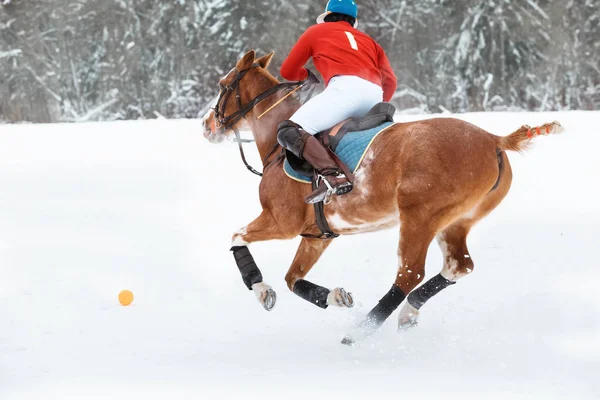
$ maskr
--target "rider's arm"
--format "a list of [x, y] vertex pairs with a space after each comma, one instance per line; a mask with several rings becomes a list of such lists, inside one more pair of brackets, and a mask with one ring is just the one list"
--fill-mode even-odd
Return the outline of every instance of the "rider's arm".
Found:
[[284, 79], [292, 81], [298, 81], [306, 79], [308, 75], [308, 71], [303, 67], [311, 56], [310, 35], [310, 28], [301, 36], [291, 50], [288, 56], [283, 62], [280, 70], [280, 74]]
[[385, 102], [389, 102], [396, 90], [397, 84], [397, 79], [388, 59], [385, 53], [382, 48], [379, 48], [378, 54], [379, 60], [379, 68], [382, 76], [383, 98]]

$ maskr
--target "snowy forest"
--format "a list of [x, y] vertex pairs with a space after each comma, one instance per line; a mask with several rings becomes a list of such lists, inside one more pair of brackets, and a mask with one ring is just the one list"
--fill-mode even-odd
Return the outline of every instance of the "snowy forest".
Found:
[[[0, 122], [45, 122], [155, 118], [196, 118], [218, 94], [218, 79], [228, 71], [245, 51], [254, 48], [260, 54], [276, 51], [271, 70], [278, 77], [278, 68], [297, 38], [323, 11], [327, 1], [229, 0], [0, 0]], [[423, 113], [511, 110], [545, 111], [550, 110], [600, 110], [600, 0], [360, 0], [359, 4], [359, 28], [375, 38], [386, 51], [398, 78], [398, 87], [392, 103], [400, 110]]]

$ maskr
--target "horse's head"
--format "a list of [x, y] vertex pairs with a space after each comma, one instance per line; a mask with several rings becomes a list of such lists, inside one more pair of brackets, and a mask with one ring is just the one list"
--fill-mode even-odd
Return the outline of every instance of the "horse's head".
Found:
[[219, 93], [214, 105], [203, 118], [203, 134], [211, 143], [220, 143], [236, 129], [244, 129], [246, 122], [246, 116], [256, 104], [257, 94], [264, 92], [266, 85], [276, 85], [277, 81], [266, 69], [272, 60], [273, 52], [256, 60], [255, 50], [251, 50], [240, 59], [232, 70], [219, 81]]

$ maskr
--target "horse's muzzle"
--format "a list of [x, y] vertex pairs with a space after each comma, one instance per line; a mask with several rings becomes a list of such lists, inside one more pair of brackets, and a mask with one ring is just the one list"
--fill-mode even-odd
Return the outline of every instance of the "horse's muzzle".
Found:
[[208, 119], [202, 119], [203, 136], [210, 142], [216, 144], [221, 143], [225, 139], [225, 135], [217, 131], [215, 125], [214, 118], [212, 123], [208, 124]]
[[214, 144], [218, 144], [224, 141], [226, 137], [224, 134], [213, 132], [210, 130], [204, 129], [203, 135], [209, 142]]
[[212, 133], [206, 138], [208, 139], [210, 143], [217, 144], [218, 144], [224, 141], [225, 139], [225, 135]]

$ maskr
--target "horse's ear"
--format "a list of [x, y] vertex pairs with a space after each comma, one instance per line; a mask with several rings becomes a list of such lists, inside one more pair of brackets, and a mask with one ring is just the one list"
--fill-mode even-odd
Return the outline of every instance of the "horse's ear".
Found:
[[270, 63], [274, 54], [273, 50], [272, 52], [256, 60], [255, 62], [259, 64], [262, 68], [266, 69]]
[[236, 65], [237, 70], [239, 71], [243, 71], [251, 67], [255, 60], [256, 55], [254, 50], [249, 50], [243, 57]]

